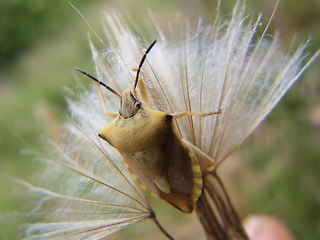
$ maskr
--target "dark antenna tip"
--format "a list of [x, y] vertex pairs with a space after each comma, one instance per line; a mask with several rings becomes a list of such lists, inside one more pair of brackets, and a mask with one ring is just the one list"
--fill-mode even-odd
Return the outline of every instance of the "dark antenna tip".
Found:
[[112, 92], [112, 93], [116, 95], [120, 98], [121, 98], [121, 95], [113, 89], [107, 85], [103, 82], [98, 79], [92, 75], [77, 67], [74, 67], [75, 70], [78, 71], [83, 74], [87, 76], [104, 87], [108, 90]]
[[74, 67], [75, 70], [80, 72], [85, 75], [86, 75], [86, 72], [77, 67]]
[[157, 41], [158, 40], [154, 40], [147, 49], [144, 54], [139, 64], [139, 66], [137, 72], [134, 86], [133, 91], [134, 93], [137, 91], [135, 90], [138, 82], [140, 72], [143, 64], [145, 60], [147, 55], [153, 47]]

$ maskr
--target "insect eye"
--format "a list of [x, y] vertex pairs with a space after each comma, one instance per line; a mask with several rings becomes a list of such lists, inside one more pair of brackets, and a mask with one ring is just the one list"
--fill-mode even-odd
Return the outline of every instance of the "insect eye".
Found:
[[135, 102], [135, 106], [136, 108], [140, 108], [142, 104], [140, 101], [136, 101], [138, 102]]

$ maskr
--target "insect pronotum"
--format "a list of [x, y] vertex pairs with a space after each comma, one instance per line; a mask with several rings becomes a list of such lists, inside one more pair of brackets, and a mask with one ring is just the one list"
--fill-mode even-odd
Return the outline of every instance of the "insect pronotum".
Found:
[[[175, 119], [187, 116], [196, 116], [203, 117], [215, 114], [220, 114], [221, 110], [214, 112], [205, 113], [193, 112], [180, 112], [171, 114], [151, 109], [143, 106], [142, 102], [137, 98], [136, 88], [139, 81], [142, 81], [139, 77], [140, 72], [147, 55], [155, 44], [155, 40], [146, 50], [140, 62], [138, 67], [134, 84], [133, 91], [128, 90], [124, 91], [121, 95], [100, 80], [80, 69], [75, 67], [76, 70], [89, 77], [116, 95], [120, 98], [120, 109], [118, 113], [105, 113], [116, 118], [97, 134], [112, 146], [118, 150], [129, 167], [130, 171], [136, 176], [137, 180], [150, 192], [154, 195], [166, 201], [183, 212], [190, 213], [194, 210], [195, 204], [201, 193], [202, 189], [202, 176], [198, 160], [200, 158], [209, 162], [211, 166], [215, 166], [214, 160], [195, 146], [179, 137], [175, 132], [173, 123]], [[139, 84], [143, 100], [148, 103], [145, 89], [143, 84]]]

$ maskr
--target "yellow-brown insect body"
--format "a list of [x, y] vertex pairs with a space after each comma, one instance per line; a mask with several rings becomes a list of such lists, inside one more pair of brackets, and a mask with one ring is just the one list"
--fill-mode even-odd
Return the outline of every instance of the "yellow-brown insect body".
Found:
[[[140, 62], [137, 72], [133, 89], [133, 94], [130, 90], [124, 91], [121, 95], [113, 89], [95, 77], [78, 68], [75, 67], [76, 70], [87, 76], [107, 89], [121, 99], [120, 109], [119, 114], [113, 113], [105, 113], [116, 118], [99, 132], [99, 136], [105, 140], [111, 145], [116, 148], [123, 157], [131, 171], [138, 181], [144, 185], [149, 192], [168, 202], [185, 213], [189, 213], [193, 211], [195, 204], [201, 193], [202, 189], [202, 175], [197, 158], [208, 160], [211, 165], [215, 165], [214, 160], [208, 156], [195, 146], [177, 136], [174, 130], [173, 124], [173, 120], [185, 116], [198, 116], [203, 117], [214, 114], [218, 114], [222, 111], [207, 113], [183, 112], [171, 115], [163, 112], [142, 107], [142, 103], [137, 100], [136, 88], [139, 82], [140, 88], [140, 93], [145, 102], [148, 107], [148, 98], [144, 86], [143, 81], [139, 81], [139, 74], [148, 53], [157, 41], [154, 41], [147, 49]], [[103, 104], [104, 102], [103, 97], [100, 96]]]
[[99, 136], [105, 140], [119, 151], [125, 160], [132, 172], [137, 176], [139, 181], [153, 194], [165, 200], [179, 209], [184, 212], [189, 213], [193, 211], [195, 202], [201, 194], [202, 184], [202, 177], [198, 162], [191, 151], [184, 145], [175, 133], [173, 127], [173, 119], [172, 115], [162, 112], [142, 107], [140, 102], [136, 99], [130, 91], [126, 91], [122, 94], [121, 101], [121, 109], [119, 115], [109, 124], [99, 132]]

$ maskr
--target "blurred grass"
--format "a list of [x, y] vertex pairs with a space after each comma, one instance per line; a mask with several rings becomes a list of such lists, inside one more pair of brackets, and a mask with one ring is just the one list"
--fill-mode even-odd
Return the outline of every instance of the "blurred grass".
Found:
[[[0, 194], [0, 239], [18, 239], [17, 228], [23, 224], [23, 215], [18, 211], [26, 202], [5, 179], [4, 176], [13, 176], [23, 179], [35, 178], [38, 164], [28, 155], [22, 149], [41, 149], [41, 135], [54, 134], [56, 125], [63, 121], [63, 115], [67, 113], [64, 86], [75, 88], [77, 84], [73, 65], [82, 66], [89, 71], [92, 67], [91, 56], [87, 39], [88, 28], [80, 17], [69, 5], [66, 1], [55, 1], [55, 4], [39, 1], [14, 1], [0, 2], [1, 13], [0, 30], [1, 55], [0, 62]], [[298, 239], [320, 239], [320, 193], [319, 189], [320, 151], [320, 102], [319, 89], [320, 63], [319, 59], [292, 88], [263, 124], [257, 130], [235, 156], [224, 164], [225, 178], [234, 200], [242, 215], [259, 212], [277, 216], [286, 222]], [[311, 44], [307, 51], [313, 52], [320, 47], [320, 3], [315, 0], [305, 1], [302, 6], [299, 0], [282, 0], [271, 26], [272, 31], [279, 30], [284, 43], [289, 42], [293, 35], [297, 32], [297, 43], [303, 42], [311, 35]], [[208, 19], [215, 10], [215, 1], [173, 1], [141, 0], [137, 1], [108, 2], [108, 11], [112, 11], [110, 6], [122, 9], [136, 17], [137, 25], [143, 24], [146, 7], [150, 7], [159, 20], [165, 24], [168, 19], [173, 19], [178, 10], [193, 15], [200, 14]], [[188, 227], [183, 226], [188, 222], [194, 224], [194, 217], [185, 217], [167, 206], [160, 218], [171, 232], [179, 236], [178, 232], [186, 232], [184, 236], [188, 236]], [[107, 3], [102, 1], [91, 1], [89, 5], [83, 1], [72, 2], [85, 16], [95, 29], [101, 29], [101, 6]], [[247, 10], [255, 16], [263, 10], [266, 22], [274, 4], [270, 1], [255, 1], [251, 0], [247, 2]], [[132, 227], [125, 233], [112, 237], [112, 239], [129, 239], [128, 235], [140, 236], [139, 231], [153, 225], [149, 223], [141, 223], [136, 227]], [[231, 11], [234, 1], [223, 1], [222, 8], [227, 14]], [[145, 238], [153, 236], [152, 229], [159, 235], [156, 228], [151, 227]], [[172, 223], [189, 219], [177, 226]], [[160, 202], [155, 200], [157, 207]], [[160, 203], [161, 208], [165, 205]]]

